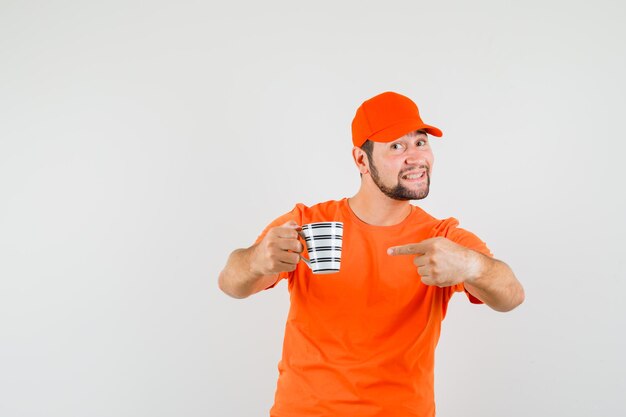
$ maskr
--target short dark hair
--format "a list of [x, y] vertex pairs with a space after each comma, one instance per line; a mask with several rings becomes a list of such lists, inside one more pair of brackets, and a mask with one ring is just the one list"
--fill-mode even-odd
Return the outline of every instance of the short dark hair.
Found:
[[361, 149], [365, 152], [367, 156], [369, 161], [371, 161], [372, 157], [373, 147], [374, 147], [374, 143], [368, 139], [361, 145]]
[[[370, 167], [372, 167], [372, 156], [374, 144], [374, 142], [368, 139], [362, 144], [360, 148], [364, 151], [367, 156]], [[359, 175], [362, 177], [362, 174]]]

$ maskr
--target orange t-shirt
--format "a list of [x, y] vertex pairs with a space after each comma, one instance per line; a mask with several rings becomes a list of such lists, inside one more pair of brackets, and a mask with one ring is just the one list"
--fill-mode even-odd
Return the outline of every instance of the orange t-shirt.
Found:
[[[346, 199], [321, 203], [310, 207], [298, 203], [292, 211], [273, 221], [258, 238], [258, 243], [269, 229], [294, 219], [300, 225], [321, 221], [340, 221], [344, 223], [340, 273], [314, 276], [302, 261], [292, 273], [281, 273], [271, 288], [283, 278], [289, 279], [290, 307], [285, 330], [282, 358], [278, 365], [279, 375], [274, 404], [270, 412], [270, 417], [355, 417], [430, 417], [435, 415], [434, 392], [434, 353], [449, 300], [454, 292], [464, 291], [464, 284], [443, 288], [422, 284], [411, 256], [388, 256], [387, 249], [392, 246], [418, 242], [431, 237], [442, 236], [471, 249], [492, 256], [484, 242], [470, 232], [457, 227], [458, 221], [453, 218], [438, 220], [414, 205], [408, 218], [393, 226], [374, 226], [363, 222], [352, 212]], [[472, 303], [481, 302], [467, 293]]]

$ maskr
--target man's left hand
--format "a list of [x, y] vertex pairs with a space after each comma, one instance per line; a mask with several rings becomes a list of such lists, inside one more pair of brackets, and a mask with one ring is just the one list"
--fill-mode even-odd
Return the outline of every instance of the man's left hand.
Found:
[[423, 283], [427, 285], [434, 285], [440, 287], [448, 287], [462, 282], [469, 281], [478, 276], [481, 268], [481, 255], [476, 252], [455, 243], [445, 237], [435, 237], [416, 243], [392, 247], [388, 249], [387, 253], [392, 256], [405, 255], [416, 255], [413, 260]]

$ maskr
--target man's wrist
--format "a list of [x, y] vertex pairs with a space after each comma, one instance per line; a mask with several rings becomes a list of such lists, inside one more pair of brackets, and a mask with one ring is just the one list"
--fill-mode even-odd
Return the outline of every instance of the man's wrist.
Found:
[[485, 274], [485, 270], [487, 266], [486, 261], [486, 257], [480, 253], [467, 248], [469, 257], [468, 258], [467, 267], [466, 271], [467, 271], [465, 282], [475, 286]]
[[258, 268], [256, 254], [259, 245], [256, 244], [249, 248], [246, 254], [247, 258], [247, 263], [249, 267], [248, 270], [250, 276], [256, 278], [266, 275]]

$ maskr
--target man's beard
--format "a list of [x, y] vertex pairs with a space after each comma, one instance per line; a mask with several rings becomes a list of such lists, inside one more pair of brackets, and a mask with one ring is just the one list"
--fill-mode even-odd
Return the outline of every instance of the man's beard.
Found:
[[398, 182], [394, 187], [389, 187], [383, 184], [379, 176], [378, 171], [373, 162], [370, 159], [370, 171], [372, 180], [380, 190], [382, 192], [391, 199], [406, 201], [407, 200], [418, 200], [426, 198], [429, 192], [430, 181], [429, 168], [425, 166], [420, 166], [426, 171], [425, 174], [427, 178], [425, 189], [415, 190], [411, 190], [407, 188], [400, 183], [402, 172], [399, 173], [398, 178]]

